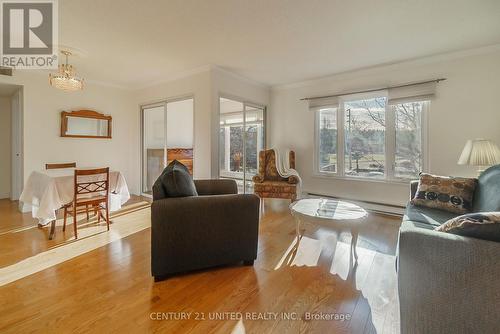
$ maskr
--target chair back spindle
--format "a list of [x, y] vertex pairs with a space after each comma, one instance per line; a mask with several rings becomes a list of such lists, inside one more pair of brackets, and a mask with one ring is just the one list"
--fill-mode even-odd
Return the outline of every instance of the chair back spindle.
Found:
[[[109, 195], [109, 167], [104, 168], [75, 170], [74, 179], [74, 191], [75, 189], [74, 198], [75, 202], [78, 202], [78, 198], [91, 196], [97, 194], [103, 196], [107, 199]], [[105, 175], [105, 177], [98, 177], [101, 175]]]

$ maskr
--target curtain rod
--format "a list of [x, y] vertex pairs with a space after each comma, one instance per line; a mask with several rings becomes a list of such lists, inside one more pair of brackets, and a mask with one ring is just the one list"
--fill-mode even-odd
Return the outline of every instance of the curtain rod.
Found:
[[447, 79], [445, 78], [439, 78], [437, 79], [424, 81], [411, 83], [408, 83], [395, 86], [383, 87], [374, 89], [355, 91], [347, 92], [331, 95], [312, 97], [301, 98], [301, 100], [311, 100], [325, 98], [337, 97], [347, 95], [355, 94], [372, 92], [389, 89], [408, 87], [411, 86], [425, 84], [434, 82], [438, 83]]

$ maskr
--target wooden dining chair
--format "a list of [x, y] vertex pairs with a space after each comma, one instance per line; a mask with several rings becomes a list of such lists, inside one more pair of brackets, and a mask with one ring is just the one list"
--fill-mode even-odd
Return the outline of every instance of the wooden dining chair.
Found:
[[90, 206], [98, 215], [98, 225], [100, 222], [103, 210], [105, 213], [105, 217], [103, 217], [106, 221], [108, 232], [109, 230], [109, 167], [105, 168], [77, 170], [74, 171], [74, 196], [72, 204], [64, 208], [64, 214], [63, 231], [65, 231], [67, 219], [67, 215], [71, 215], [73, 218], [75, 239], [77, 239], [77, 217], [78, 213], [87, 213], [87, 220], [88, 218], [88, 210]]
[[[76, 162], [71, 162], [69, 163], [47, 163], [45, 164], [45, 168], [46, 170], [59, 169], [72, 168], [76, 168]], [[66, 209], [64, 208], [73, 204], [71, 203], [69, 203], [61, 207], [61, 209]], [[89, 220], [88, 206], [87, 209], [87, 220]]]
[[72, 163], [49, 163], [45, 164], [45, 169], [48, 170], [53, 169], [72, 168], [76, 168], [76, 163], [74, 162], [70, 162]]

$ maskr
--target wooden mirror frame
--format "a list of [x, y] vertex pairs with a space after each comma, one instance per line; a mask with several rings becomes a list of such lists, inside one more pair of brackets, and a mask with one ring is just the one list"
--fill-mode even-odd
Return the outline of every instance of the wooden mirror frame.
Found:
[[[69, 112], [63, 111], [61, 113], [61, 137], [86, 138], [93, 138], [112, 139], [112, 116], [99, 113], [95, 111], [89, 110], [78, 110]], [[79, 135], [74, 135], [66, 134], [67, 130], [68, 122], [68, 117], [75, 117], [96, 119], [105, 120], [108, 122], [108, 132], [106, 136]]]

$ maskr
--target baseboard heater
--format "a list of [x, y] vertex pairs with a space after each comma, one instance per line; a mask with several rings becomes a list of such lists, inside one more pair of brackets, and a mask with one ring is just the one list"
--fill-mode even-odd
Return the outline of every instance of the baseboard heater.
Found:
[[363, 204], [365, 205], [361, 205], [365, 210], [376, 213], [400, 217], [404, 215], [405, 207], [403, 206], [396, 205], [390, 204], [371, 201], [358, 200], [350, 198], [340, 197], [328, 195], [314, 193], [310, 192], [305, 193], [311, 196], [329, 198], [339, 200], [343, 200], [355, 203]]

